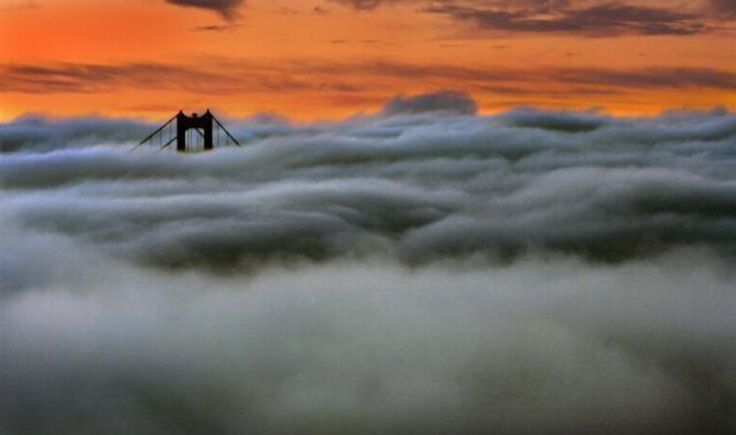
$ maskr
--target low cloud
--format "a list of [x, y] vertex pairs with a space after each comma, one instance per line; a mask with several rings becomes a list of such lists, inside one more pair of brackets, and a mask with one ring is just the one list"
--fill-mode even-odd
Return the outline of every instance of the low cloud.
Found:
[[[487, 433], [512, 434], [575, 433], [688, 434], [699, 432], [728, 435], [734, 422], [730, 405], [736, 396], [733, 311], [736, 307], [732, 283], [725, 280], [719, 259], [704, 252], [684, 251], [653, 261], [633, 262], [623, 266], [597, 268], [569, 259], [529, 259], [501, 269], [447, 264], [410, 270], [379, 259], [318, 265], [262, 268], [255, 276], [225, 278], [188, 272], [172, 274], [136, 268], [100, 257], [96, 252], [51, 236], [28, 234], [13, 244], [13, 272], [28, 279], [3, 299], [0, 369], [6, 378], [0, 386], [0, 422], [8, 435], [61, 431], [80, 435], [146, 433], [151, 435], [221, 433], [312, 434], [332, 433], [447, 434]], [[0, 257], [7, 268], [7, 250]]]
[[26, 151], [30, 150], [39, 151], [50, 151], [70, 147], [87, 147], [103, 143], [118, 143], [133, 140], [149, 131], [153, 126], [136, 120], [116, 119], [109, 119], [102, 117], [90, 117], [51, 119], [38, 115], [27, 115], [18, 118], [0, 127], [0, 152]]
[[455, 91], [443, 91], [434, 93], [408, 97], [402, 96], [396, 97], [387, 102], [380, 113], [383, 115], [390, 116], [402, 114], [414, 114], [430, 112], [439, 112], [454, 113], [462, 115], [472, 115], [476, 113], [477, 109], [477, 104], [468, 94]]
[[[474, 101], [461, 92], [440, 93], [391, 99], [375, 116], [363, 116], [336, 123], [298, 125], [268, 117], [235, 122], [231, 127], [246, 147], [190, 157], [167, 153], [127, 152], [154, 126], [121, 120], [87, 119], [47, 121], [42, 118], [22, 118], [0, 128], [0, 145], [9, 153], [0, 161], [0, 184], [15, 193], [5, 201], [27, 226], [77, 236], [112, 254], [166, 267], [238, 268], [242, 262], [259, 262], [277, 258], [320, 260], [380, 251], [405, 264], [422, 264], [442, 258], [480, 254], [502, 261], [541, 249], [574, 254], [597, 261], [614, 262], [664, 252], [678, 246], [706, 245], [727, 253], [733, 249], [728, 238], [736, 205], [733, 180], [723, 175], [729, 144], [736, 133], [736, 118], [728, 112], [674, 113], [652, 118], [615, 118], [593, 113], [564, 113], [518, 110], [491, 117], [472, 116]], [[21, 192], [37, 190], [54, 194], [35, 203]]]
[[733, 429], [736, 383], [734, 264], [736, 251], [736, 183], [733, 168], [736, 115], [724, 110], [666, 113], [656, 117], [618, 118], [595, 112], [551, 112], [523, 108], [487, 117], [472, 113], [472, 99], [457, 91], [390, 99], [381, 111], [336, 122], [301, 124], [269, 115], [225, 122], [244, 146], [191, 155], [132, 147], [155, 126], [135, 120], [25, 117], [0, 125], [0, 236], [6, 245], [0, 254], [0, 374], [0, 426], [10, 435], [59, 432], [81, 435], [244, 433], [287, 434], [362, 433], [415, 434], [668, 433], [729, 434]]

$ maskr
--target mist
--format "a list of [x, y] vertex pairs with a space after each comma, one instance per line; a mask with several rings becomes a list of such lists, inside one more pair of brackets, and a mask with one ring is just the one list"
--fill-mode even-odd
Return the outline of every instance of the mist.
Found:
[[596, 112], [549, 112], [525, 108], [490, 116], [475, 114], [476, 103], [460, 92], [392, 98], [379, 113], [304, 125], [271, 114], [225, 122], [244, 145], [190, 156], [148, 147], [130, 151], [155, 125], [135, 119], [25, 117], [0, 125], [0, 236], [4, 240], [0, 261], [0, 432], [11, 434], [226, 434], [424, 433], [569, 434], [610, 433], [653, 434], [732, 433], [736, 428], [736, 297], [733, 268], [736, 243], [736, 115], [725, 110], [668, 112], [655, 117], [614, 117]]

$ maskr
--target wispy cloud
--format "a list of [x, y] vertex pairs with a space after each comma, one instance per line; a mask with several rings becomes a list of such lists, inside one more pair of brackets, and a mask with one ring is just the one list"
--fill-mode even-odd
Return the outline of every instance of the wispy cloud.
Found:
[[385, 4], [392, 3], [400, 2], [403, 0], [328, 0], [336, 3], [346, 5], [358, 10], [364, 10], [366, 11], [373, 10], [380, 6]]
[[717, 14], [717, 17], [728, 19], [736, 18], [736, 2], [732, 0], [708, 0], [715, 13]]
[[5, 0], [0, 6], [0, 11], [10, 12], [15, 11], [22, 11], [39, 8], [41, 5], [35, 0]]
[[116, 86], [124, 85], [141, 88], [181, 88], [195, 92], [205, 89], [209, 92], [216, 92], [222, 86], [233, 82], [233, 78], [226, 75], [210, 72], [194, 67], [179, 65], [156, 63], [131, 63], [110, 65], [77, 63], [61, 63], [40, 65], [24, 64], [12, 64], [0, 66], [0, 92], [44, 93], [49, 92], [71, 92], [80, 93], [106, 91]]
[[[454, 64], [417, 64], [382, 61], [372, 61], [353, 63], [328, 63], [311, 60], [299, 60], [279, 62], [262, 62], [246, 60], [211, 59], [208, 66], [155, 63], [130, 63], [110, 65], [65, 63], [61, 64], [13, 64], [0, 66], [0, 92], [10, 92], [34, 94], [51, 93], [85, 93], [108, 92], [123, 87], [135, 89], [175, 89], [194, 94], [221, 94], [230, 93], [312, 91], [323, 93], [350, 94], [385, 92], [387, 80], [395, 85], [413, 82], [420, 79], [445, 88], [460, 87], [471, 90], [513, 95], [555, 93], [561, 95], [566, 92], [572, 95], [579, 89], [595, 87], [595, 92], [601, 94], [640, 90], [709, 89], [736, 90], [736, 72], [717, 68], [673, 67], [647, 67], [629, 70], [598, 67], [551, 67], [519, 68], [462, 66]], [[545, 88], [538, 88], [538, 83], [545, 83]]]
[[572, 34], [596, 37], [628, 35], [690, 35], [711, 32], [720, 29], [709, 22], [733, 18], [736, 14], [736, 7], [732, 0], [698, 0], [685, 5], [672, 5], [639, 0], [624, 1], [612, 0], [594, 0], [583, 2], [576, 2], [568, 0], [523, 0], [519, 1], [495, 0], [330, 0], [359, 10], [370, 11], [386, 4], [401, 3], [413, 6], [423, 12], [447, 16], [456, 21], [470, 23], [477, 29], [511, 33], [535, 33]]
[[695, 14], [662, 8], [642, 6], [633, 6], [621, 3], [609, 2], [582, 8], [573, 8], [566, 4], [556, 8], [549, 7], [541, 8], [491, 8], [480, 6], [443, 2], [443, 4], [427, 7], [426, 12], [447, 15], [457, 20], [472, 22], [482, 29], [512, 32], [547, 33], [572, 33], [593, 36], [613, 36], [625, 34], [658, 35], [687, 35], [706, 32], [710, 30]]

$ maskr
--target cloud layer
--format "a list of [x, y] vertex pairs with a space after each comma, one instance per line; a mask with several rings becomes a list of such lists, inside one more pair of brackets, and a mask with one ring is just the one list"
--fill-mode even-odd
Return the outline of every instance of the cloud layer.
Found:
[[443, 434], [732, 433], [736, 400], [736, 332], [733, 264], [736, 251], [736, 116], [726, 111], [672, 112], [649, 118], [616, 118], [593, 112], [548, 112], [525, 108], [492, 116], [477, 116], [470, 96], [450, 91], [427, 95], [395, 97], [380, 112], [335, 122], [300, 124], [269, 115], [225, 122], [245, 145], [192, 156], [131, 147], [155, 126], [131, 120], [22, 118], [0, 126], [0, 232], [5, 248], [0, 254], [0, 427], [11, 435], [59, 432], [78, 434], [301, 434], [350, 433]]
[[[618, 261], [662, 252], [677, 246], [705, 245], [732, 255], [736, 195], [730, 160], [736, 128], [736, 117], [727, 112], [673, 113], [654, 118], [614, 118], [592, 113], [555, 113], [524, 109], [489, 117], [473, 116], [474, 102], [459, 92], [393, 98], [376, 116], [362, 116], [335, 123], [299, 125], [277, 118], [259, 117], [232, 125], [246, 147], [196, 157], [128, 150], [154, 126], [119, 120], [87, 119], [48, 121], [41, 118], [22, 118], [0, 129], [3, 150], [12, 151], [0, 161], [0, 181], [7, 190], [7, 200], [25, 226], [73, 235], [117, 255], [144, 262], [175, 267], [236, 266], [244, 261], [263, 261], [279, 256], [316, 259], [380, 252], [412, 265], [448, 256], [480, 254], [502, 260], [538, 250], [571, 253], [599, 261]], [[38, 189], [42, 196], [25, 194]]]
[[244, 433], [309, 434], [340, 433], [464, 434], [468, 433], [531, 434], [551, 433], [728, 434], [734, 422], [731, 411], [736, 396], [733, 310], [736, 306], [732, 283], [719, 276], [713, 256], [688, 251], [658, 261], [601, 269], [571, 261], [526, 261], [507, 268], [471, 269], [437, 265], [415, 271], [380, 262], [336, 262], [318, 266], [262, 269], [255, 278], [219, 278], [194, 274], [162, 274], [105, 262], [75, 245], [38, 237], [22, 245], [48, 275], [33, 287], [3, 300], [0, 317], [3, 322], [0, 398], [0, 421], [9, 435], [62, 431], [77, 434], [167, 434]]

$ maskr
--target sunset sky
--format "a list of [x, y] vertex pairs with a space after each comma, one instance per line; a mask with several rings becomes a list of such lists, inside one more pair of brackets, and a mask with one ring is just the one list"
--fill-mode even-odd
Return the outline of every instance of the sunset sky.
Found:
[[387, 98], [449, 89], [467, 92], [477, 100], [482, 112], [493, 112], [520, 105], [560, 109], [600, 109], [616, 114], [656, 113], [671, 108], [736, 107], [736, 0], [518, 0], [45, 0], [0, 0], [0, 119], [10, 119], [27, 112], [61, 116], [95, 114], [161, 119], [180, 108], [193, 111], [207, 106], [235, 117], [270, 111], [301, 120], [343, 117], [377, 110]]

